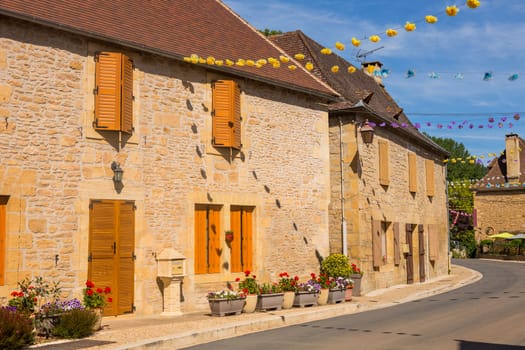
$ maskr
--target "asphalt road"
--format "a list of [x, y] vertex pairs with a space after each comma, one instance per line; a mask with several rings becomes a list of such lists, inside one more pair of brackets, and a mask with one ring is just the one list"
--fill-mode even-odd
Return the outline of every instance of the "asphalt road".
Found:
[[365, 349], [484, 350], [525, 350], [525, 263], [478, 260], [455, 260], [453, 263], [480, 271], [484, 275], [480, 281], [462, 288], [449, 292], [387, 308], [282, 328], [196, 346], [187, 349], [201, 350], [262, 349], [268, 350], [287, 349], [315, 350], [324, 349]]

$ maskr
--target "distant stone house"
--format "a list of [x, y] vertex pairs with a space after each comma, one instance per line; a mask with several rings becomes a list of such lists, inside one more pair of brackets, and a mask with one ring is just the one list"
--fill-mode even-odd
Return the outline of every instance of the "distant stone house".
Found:
[[[314, 63], [312, 73], [341, 94], [345, 101], [330, 104], [330, 161], [331, 183], [330, 222], [330, 252], [346, 254], [365, 271], [361, 286], [364, 292], [397, 284], [415, 282], [447, 274], [449, 266], [448, 249], [448, 231], [446, 185], [446, 170], [443, 160], [448, 157], [448, 153], [417, 130], [386, 91], [377, 73], [382, 65], [378, 62], [363, 63], [363, 70], [357, 69], [353, 74], [346, 71], [352, 65], [336, 54], [326, 56], [320, 53], [323, 47], [300, 31], [274, 36], [270, 39], [289, 53], [301, 53], [305, 55], [304, 63]], [[366, 120], [375, 125], [373, 142], [369, 145], [363, 142], [360, 131]], [[339, 73], [333, 73], [333, 67], [339, 67]]]
[[[219, 1], [149, 1], [146, 7], [142, 1], [48, 0], [33, 2], [10, 0], [0, 2], [0, 303], [4, 303], [24, 276], [41, 276], [50, 281], [59, 281], [66, 295], [79, 297], [86, 279], [92, 279], [96, 286], [111, 286], [113, 302], [105, 309], [106, 316], [128, 313], [148, 314], [188, 312], [206, 305], [206, 292], [222, 288], [249, 269], [260, 280], [275, 280], [282, 271], [304, 276], [319, 269], [318, 257], [329, 254], [330, 159], [327, 103], [336, 100], [340, 94], [304, 70], [275, 69], [268, 64], [258, 68], [233, 60], [277, 57], [284, 53]], [[233, 242], [225, 242], [225, 230], [233, 230]]]
[[525, 141], [516, 134], [507, 134], [505, 140], [505, 149], [499, 157], [492, 160], [488, 167], [488, 172], [481, 180], [476, 183], [473, 189], [474, 193], [474, 209], [473, 218], [477, 243], [490, 235], [502, 232], [525, 233]]

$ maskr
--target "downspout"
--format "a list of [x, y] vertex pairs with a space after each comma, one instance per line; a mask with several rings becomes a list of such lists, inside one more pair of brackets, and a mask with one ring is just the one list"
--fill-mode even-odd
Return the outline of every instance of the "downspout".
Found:
[[347, 226], [345, 216], [345, 202], [344, 179], [344, 171], [343, 148], [343, 144], [342, 140], [343, 136], [343, 125], [341, 117], [338, 117], [339, 123], [339, 141], [340, 155], [339, 153], [340, 159], [340, 191], [341, 213], [341, 224], [342, 246], [342, 254], [348, 257], [347, 236]]
[[448, 274], [450, 274], [451, 270], [451, 259], [450, 238], [450, 212], [449, 201], [448, 180], [447, 181], [448, 173], [448, 163], [445, 163], [445, 179], [446, 199], [447, 221], [447, 249], [448, 253], [447, 256]]

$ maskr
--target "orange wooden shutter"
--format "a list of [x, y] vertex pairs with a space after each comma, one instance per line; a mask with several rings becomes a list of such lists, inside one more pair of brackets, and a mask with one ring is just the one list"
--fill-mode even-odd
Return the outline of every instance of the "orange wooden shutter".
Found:
[[207, 223], [206, 214], [206, 207], [200, 207], [195, 209], [195, 251], [194, 256], [195, 262], [195, 266], [194, 266], [196, 274], [202, 274], [207, 272], [207, 250], [206, 227]]
[[382, 254], [381, 256], [382, 250], [382, 225], [381, 221], [373, 220], [372, 223], [372, 245], [373, 263], [373, 267], [378, 268], [382, 265]]
[[242, 238], [241, 233], [241, 211], [240, 207], [232, 207], [230, 215], [230, 228], [233, 232], [234, 238], [230, 245], [231, 251], [231, 272], [242, 272], [243, 268], [241, 258], [241, 242]]
[[[115, 283], [116, 278], [115, 259], [115, 233], [117, 226], [116, 213], [118, 209], [116, 202], [110, 201], [93, 201], [90, 210], [90, 227], [88, 279], [92, 281], [96, 287], [104, 288], [108, 285], [114, 292], [118, 289]], [[117, 315], [117, 308], [114, 303], [109, 303], [104, 310], [104, 315]]]
[[389, 186], [389, 153], [388, 155], [389, 147], [388, 142], [383, 140], [379, 140], [378, 145], [379, 143], [379, 181], [381, 185], [385, 186]]
[[429, 224], [431, 225], [428, 225], [429, 247], [429, 259], [432, 261], [436, 261], [438, 257], [439, 253], [439, 245], [438, 234], [437, 225], [433, 224]]
[[122, 60], [122, 54], [113, 52], [102, 52], [97, 54], [96, 58], [95, 89], [95, 117], [94, 128], [98, 130], [104, 130], [119, 131], [121, 125], [120, 121], [121, 103], [121, 78], [122, 70], [121, 66]]
[[401, 256], [400, 250], [400, 239], [399, 228], [399, 224], [400, 223], [396, 222], [393, 224], [394, 244], [394, 263], [395, 265], [399, 265]]
[[434, 161], [432, 160], [425, 160], [426, 178], [426, 182], [427, 196], [434, 196], [435, 192], [434, 170]]
[[246, 208], [243, 210], [242, 223], [243, 236], [242, 237], [242, 258], [243, 270], [253, 270], [253, 216], [254, 208]]
[[133, 132], [133, 61], [128, 57], [122, 54], [122, 97], [121, 101], [122, 105], [121, 107], [122, 113], [122, 122], [121, 131], [130, 134]]
[[221, 147], [230, 147], [238, 149], [241, 147], [241, 127], [240, 104], [240, 88], [234, 81], [228, 80], [219, 80], [212, 83], [212, 101], [213, 123], [213, 145]]
[[120, 202], [117, 244], [118, 270], [118, 292], [117, 301], [118, 314], [129, 313], [133, 312], [134, 288], [134, 228], [135, 224], [134, 219], [134, 202]]
[[222, 251], [220, 243], [221, 230], [220, 223], [220, 208], [216, 207], [210, 207], [209, 210], [208, 247], [208, 273], [216, 273], [220, 272], [220, 263], [221, 251]]
[[417, 181], [416, 154], [412, 153], [408, 153], [408, 162], [409, 182], [409, 191], [414, 193], [417, 192]]
[[6, 249], [6, 204], [2, 197], [0, 197], [0, 285], [5, 285], [5, 271]]

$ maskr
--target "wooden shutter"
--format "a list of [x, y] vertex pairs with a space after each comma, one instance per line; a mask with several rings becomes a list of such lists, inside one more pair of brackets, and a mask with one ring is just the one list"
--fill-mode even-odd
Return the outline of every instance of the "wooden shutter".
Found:
[[253, 216], [254, 208], [244, 208], [242, 215], [242, 228], [243, 232], [242, 241], [242, 257], [243, 271], [248, 270], [253, 271]]
[[121, 108], [122, 112], [121, 131], [130, 134], [133, 132], [133, 61], [128, 57], [122, 54], [122, 104]]
[[401, 254], [400, 240], [399, 229], [399, 224], [400, 223], [396, 222], [393, 224], [394, 244], [394, 262], [395, 266], [400, 264]]
[[414, 153], [409, 153], [408, 155], [408, 159], [409, 187], [409, 191], [413, 193], [417, 192], [417, 171], [416, 154]]
[[425, 280], [425, 246], [424, 229], [424, 225], [419, 223], [418, 228], [418, 235], [419, 257], [419, 266], [420, 282], [424, 282]]
[[230, 214], [230, 228], [233, 232], [234, 238], [230, 245], [231, 251], [230, 260], [231, 268], [231, 272], [244, 272], [241, 259], [241, 243], [242, 238], [241, 225], [241, 207], [232, 207]]
[[439, 253], [439, 243], [437, 225], [433, 224], [428, 225], [429, 248], [429, 259], [432, 261], [436, 261], [438, 257]]
[[0, 285], [5, 285], [5, 272], [6, 250], [6, 228], [7, 224], [6, 223], [7, 219], [6, 210], [7, 197], [0, 196]]
[[98, 130], [102, 130], [119, 131], [121, 125], [120, 121], [121, 101], [121, 92], [122, 54], [113, 52], [101, 52], [96, 55], [95, 90], [95, 115], [94, 128]]
[[216, 206], [198, 206], [195, 210], [195, 274], [216, 273], [220, 272], [220, 258], [222, 250], [220, 243], [220, 207]]
[[202, 274], [207, 272], [207, 238], [206, 240], [207, 232], [207, 221], [206, 217], [207, 212], [206, 208], [195, 208], [195, 250], [194, 255], [195, 263], [194, 268], [196, 274]]
[[117, 302], [118, 314], [129, 313], [133, 312], [134, 288], [134, 262], [135, 258], [134, 253], [134, 228], [135, 224], [134, 219], [134, 209], [135, 207], [133, 202], [120, 202], [118, 229], [117, 246], [118, 270], [118, 291]]
[[426, 181], [427, 196], [433, 196], [435, 195], [435, 191], [434, 170], [434, 161], [432, 160], [427, 160], [429, 159], [425, 160]]
[[239, 149], [241, 148], [241, 127], [240, 104], [240, 88], [236, 82], [229, 80], [219, 80], [212, 83], [212, 94], [213, 134], [213, 145], [220, 147], [229, 147]]
[[382, 222], [377, 220], [372, 220], [372, 243], [373, 265], [374, 268], [379, 268], [382, 264]]
[[221, 231], [220, 222], [220, 209], [216, 207], [209, 207], [209, 213], [208, 246], [209, 246], [208, 250], [209, 254], [208, 261], [208, 273], [216, 273], [220, 272], [220, 258], [222, 250], [220, 242]]
[[379, 143], [379, 181], [381, 185], [385, 186], [389, 186], [389, 146], [388, 142], [383, 140], [379, 140], [378, 145]]

